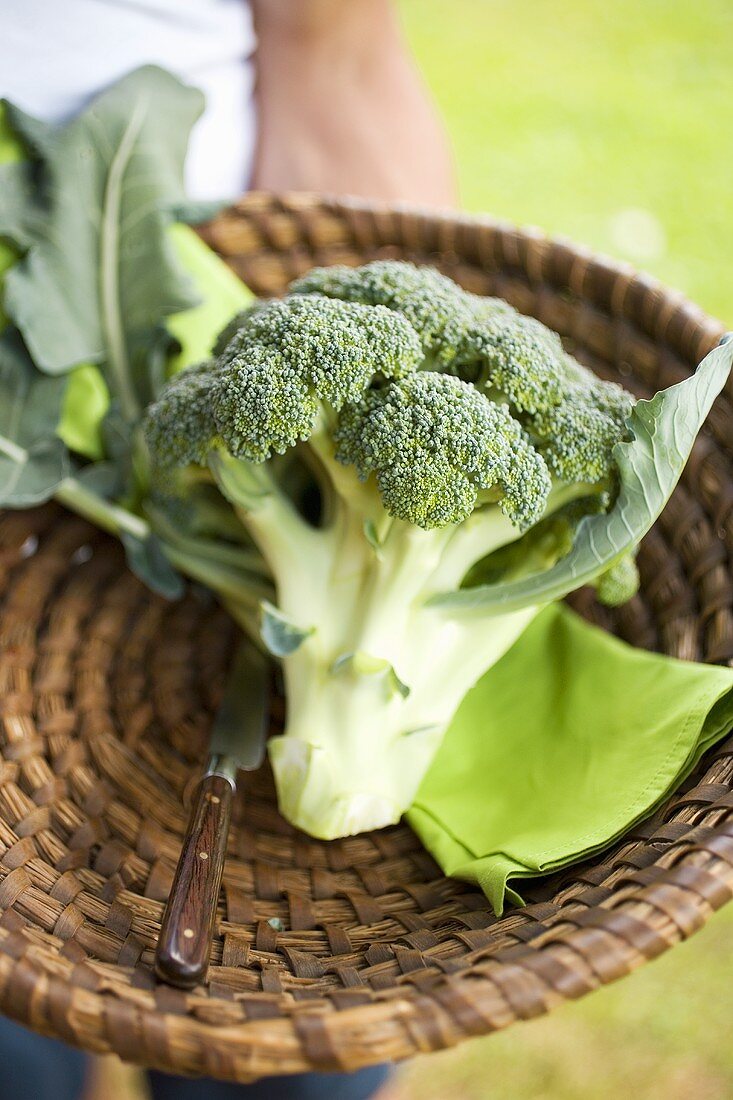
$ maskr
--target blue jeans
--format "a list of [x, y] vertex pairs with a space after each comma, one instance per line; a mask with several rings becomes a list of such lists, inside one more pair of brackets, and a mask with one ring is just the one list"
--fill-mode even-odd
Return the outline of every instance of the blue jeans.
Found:
[[[389, 1076], [389, 1067], [383, 1065], [368, 1068], [352, 1074], [311, 1074], [271, 1077], [246, 1085], [177, 1077], [155, 1071], [147, 1071], [152, 1100], [369, 1100]], [[41, 1037], [10, 1021], [0, 1018], [0, 1099], [5, 1100], [80, 1100], [84, 1087], [88, 1062], [84, 1054], [57, 1041]]]

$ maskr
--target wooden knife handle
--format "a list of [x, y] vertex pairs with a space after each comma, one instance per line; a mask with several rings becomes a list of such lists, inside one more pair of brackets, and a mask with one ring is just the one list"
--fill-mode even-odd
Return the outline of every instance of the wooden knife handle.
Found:
[[208, 966], [213, 929], [226, 852], [234, 790], [229, 780], [219, 775], [211, 774], [204, 777], [198, 787], [182, 849], [164, 915], [155, 958], [155, 968], [159, 977], [170, 984], [188, 989], [204, 980]]

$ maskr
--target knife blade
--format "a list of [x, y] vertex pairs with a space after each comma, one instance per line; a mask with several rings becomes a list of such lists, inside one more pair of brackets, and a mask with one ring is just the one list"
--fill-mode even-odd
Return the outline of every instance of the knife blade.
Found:
[[210, 753], [207, 774], [236, 775], [237, 770], [255, 770], [263, 763], [269, 716], [269, 666], [264, 656], [249, 643], [242, 643], [235, 654], [224, 694], [212, 728], [209, 749]]
[[219, 892], [221, 884], [238, 769], [255, 770], [263, 761], [269, 722], [270, 673], [266, 659], [251, 644], [242, 642], [235, 654], [222, 701], [213, 723], [207, 767], [197, 788], [181, 852], [165, 910], [155, 956], [155, 969], [158, 976], [169, 984], [189, 989], [203, 981], [207, 971]]

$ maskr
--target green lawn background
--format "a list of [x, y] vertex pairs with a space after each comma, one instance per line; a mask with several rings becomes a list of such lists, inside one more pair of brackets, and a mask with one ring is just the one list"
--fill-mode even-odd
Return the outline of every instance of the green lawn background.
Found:
[[724, 318], [733, 319], [733, 279], [729, 273], [733, 248], [733, 4], [728, 0], [615, 0], [614, 4], [597, 0], [400, 0], [407, 30], [420, 64], [445, 117], [454, 145], [465, 207], [563, 234], [645, 267]]
[[[733, 321], [733, 8], [732, 0], [615, 0], [399, 0], [408, 36], [452, 135], [464, 207], [569, 237], [646, 269], [728, 322]], [[400, 1093], [407, 1100], [614, 1100], [625, 1093], [641, 1100], [732, 1100], [733, 1091], [733, 902], [693, 939], [619, 983], [547, 1017], [436, 1055], [417, 1059], [402, 1071]]]

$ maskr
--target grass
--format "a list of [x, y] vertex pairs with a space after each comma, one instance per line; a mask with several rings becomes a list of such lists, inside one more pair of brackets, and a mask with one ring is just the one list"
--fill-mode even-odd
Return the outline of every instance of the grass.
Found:
[[612, 4], [588, 0], [401, 0], [407, 30], [419, 61], [446, 120], [454, 145], [465, 207], [565, 235], [651, 270], [666, 282], [679, 287], [714, 314], [733, 320], [733, 282], [729, 276], [733, 229], [729, 196], [733, 171], [733, 73], [729, 64], [733, 42], [733, 6], [726, 0], [617, 0]]
[[[452, 135], [465, 207], [563, 235], [649, 270], [728, 322], [733, 320], [733, 218], [731, 211], [733, 96], [733, 7], [728, 0], [617, 0], [612, 4], [590, 0], [400, 0], [408, 34]], [[733, 997], [730, 970], [733, 947], [733, 908], [730, 904], [695, 937], [619, 983], [546, 1017], [437, 1055], [417, 1059], [400, 1071], [400, 1100], [615, 1100], [625, 1093], [643, 1100], [729, 1100], [733, 1093], [733, 1047], [730, 1042]]]

